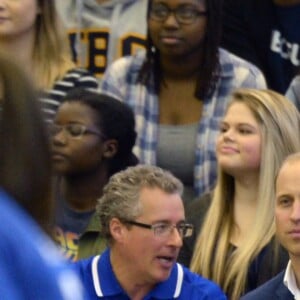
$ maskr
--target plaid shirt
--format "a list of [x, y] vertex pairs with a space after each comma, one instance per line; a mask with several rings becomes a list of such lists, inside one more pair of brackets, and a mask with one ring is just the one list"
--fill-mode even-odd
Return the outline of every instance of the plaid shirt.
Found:
[[[194, 180], [194, 185], [195, 191], [198, 196], [211, 190], [216, 181], [217, 165], [215, 153], [215, 146], [216, 138], [219, 132], [219, 123], [224, 113], [232, 91], [237, 88], [243, 87], [254, 88], [266, 88], [265, 80], [261, 72], [253, 65], [220, 48], [219, 53], [221, 73], [214, 92], [206, 99], [204, 99], [202, 116], [199, 122], [195, 153]], [[154, 91], [154, 83], [152, 82], [147, 86], [141, 84], [137, 84], [138, 73], [145, 58], [145, 51], [140, 51], [134, 56], [124, 57], [119, 59], [106, 70], [101, 86], [101, 90], [118, 98], [131, 106], [135, 114], [136, 120], [137, 140], [134, 149], [135, 153], [143, 164], [156, 164], [157, 135], [158, 134], [159, 114], [158, 96]]]

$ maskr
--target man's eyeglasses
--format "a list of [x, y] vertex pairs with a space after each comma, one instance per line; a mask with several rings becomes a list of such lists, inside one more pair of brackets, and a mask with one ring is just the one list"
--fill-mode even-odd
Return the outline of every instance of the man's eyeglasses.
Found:
[[165, 5], [162, 4], [152, 5], [150, 12], [150, 16], [149, 14], [150, 19], [160, 22], [165, 22], [170, 15], [172, 13], [173, 13], [178, 23], [186, 25], [192, 24], [198, 17], [203, 16], [207, 16], [207, 12], [205, 11], [199, 11], [194, 8], [194, 6], [188, 5], [184, 5], [180, 6], [175, 9], [171, 9]]
[[155, 236], [166, 237], [170, 235], [173, 229], [176, 228], [181, 238], [185, 238], [191, 236], [193, 232], [193, 226], [192, 224], [184, 223], [185, 222], [174, 225], [169, 223], [164, 223], [148, 224], [138, 222], [134, 221], [126, 221], [126, 223], [132, 225], [148, 229], [153, 230]]
[[82, 124], [77, 124], [75, 123], [73, 124], [62, 125], [52, 124], [49, 126], [49, 130], [52, 137], [56, 136], [58, 134], [62, 131], [70, 138], [74, 139], [78, 139], [82, 138], [83, 135], [88, 134], [93, 134], [98, 136], [103, 137], [103, 135], [95, 130], [93, 130]]

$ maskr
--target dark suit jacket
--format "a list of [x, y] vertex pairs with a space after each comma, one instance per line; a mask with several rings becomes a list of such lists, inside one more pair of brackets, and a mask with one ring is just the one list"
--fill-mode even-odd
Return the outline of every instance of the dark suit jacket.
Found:
[[288, 289], [283, 283], [284, 273], [286, 271], [282, 271], [282, 272], [256, 289], [248, 293], [240, 299], [243, 300], [265, 300], [269, 299], [276, 300], [294, 300], [294, 297]]

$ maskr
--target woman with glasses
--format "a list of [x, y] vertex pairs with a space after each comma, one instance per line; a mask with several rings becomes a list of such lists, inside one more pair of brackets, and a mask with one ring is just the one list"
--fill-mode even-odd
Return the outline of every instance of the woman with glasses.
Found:
[[216, 177], [216, 161], [214, 151], [215, 140], [218, 132], [218, 124], [228, 101], [228, 96], [233, 89], [240, 87], [265, 88], [265, 81], [261, 72], [254, 66], [219, 48], [219, 42], [221, 23], [221, 12], [222, 0], [150, 0], [148, 8], [147, 20], [148, 26], [147, 47], [146, 51], [141, 51], [133, 56], [119, 59], [106, 70], [101, 86], [102, 90], [111, 93], [133, 108], [137, 122], [137, 139], [136, 148], [138, 157], [142, 163], [153, 164], [172, 171], [185, 184], [184, 200], [190, 200], [210, 190], [214, 185]]
[[66, 33], [61, 26], [56, 13], [54, 0], [27, 0], [17, 1], [5, 0], [0, 2], [0, 14], [1, 18], [0, 27], [0, 47], [2, 51], [10, 55], [13, 60], [23, 68], [29, 78], [31, 78], [35, 86], [41, 93], [40, 98], [42, 102], [46, 121], [50, 122], [52, 121], [56, 110], [61, 100], [68, 91], [75, 87], [93, 88], [94, 89], [98, 88], [98, 81], [85, 70], [75, 66], [70, 57], [70, 50], [68, 46], [68, 41]]
[[109, 96], [80, 89], [75, 89], [66, 96], [58, 109], [54, 122], [50, 127], [52, 154], [52, 161], [56, 177], [54, 184], [56, 202], [59, 206], [56, 217], [55, 238], [68, 259], [73, 260], [101, 253], [105, 246], [105, 242], [100, 234], [100, 220], [94, 215], [97, 199], [101, 197], [103, 188], [112, 174], [131, 166], [137, 164], [137, 159], [132, 152], [136, 137], [134, 115], [128, 106]]

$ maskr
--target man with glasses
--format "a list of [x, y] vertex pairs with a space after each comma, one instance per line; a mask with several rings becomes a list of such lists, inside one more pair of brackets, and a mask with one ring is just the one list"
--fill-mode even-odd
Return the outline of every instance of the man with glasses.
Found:
[[95, 256], [85, 260], [77, 262], [75, 266], [81, 277], [91, 299], [191, 299], [227, 299], [216, 284], [193, 273], [176, 262], [177, 257], [182, 244], [182, 239], [192, 234], [193, 227], [185, 222], [184, 208], [181, 196], [183, 189], [182, 183], [170, 173], [154, 166], [139, 165], [135, 167], [131, 167], [114, 175], [104, 189], [103, 195], [99, 200], [97, 210], [101, 223], [103, 236], [107, 239], [108, 249], [100, 256]]

